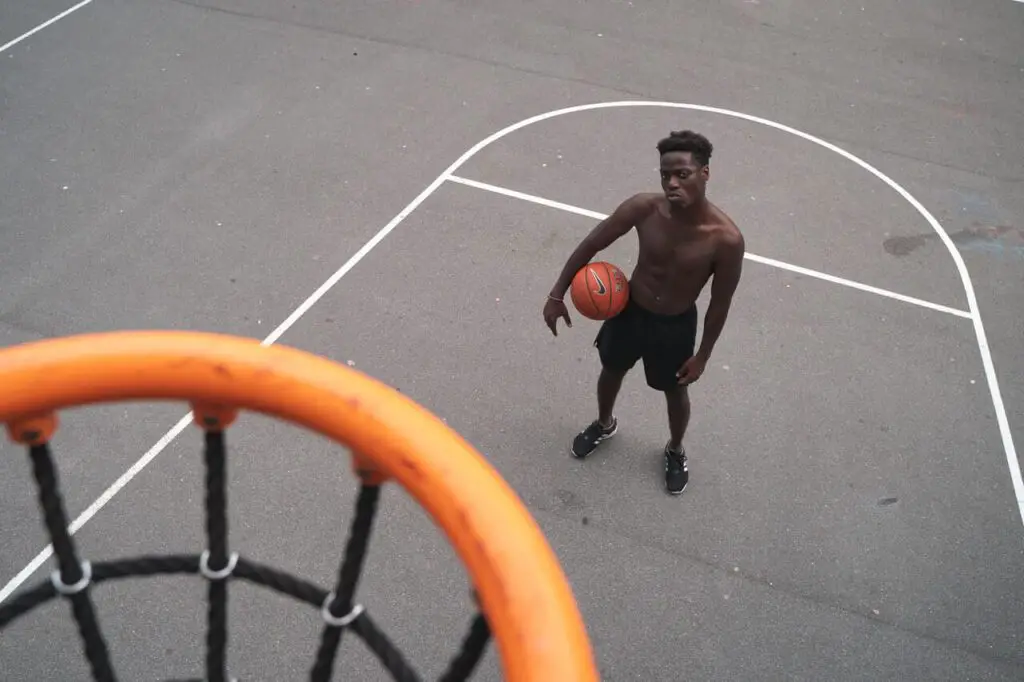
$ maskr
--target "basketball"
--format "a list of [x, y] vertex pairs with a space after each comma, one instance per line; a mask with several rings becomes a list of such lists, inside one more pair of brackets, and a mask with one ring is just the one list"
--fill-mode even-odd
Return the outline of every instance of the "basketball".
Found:
[[571, 299], [576, 310], [585, 317], [594, 320], [606, 320], [616, 316], [625, 308], [629, 298], [629, 283], [623, 272], [613, 264], [606, 262], [592, 262], [580, 269], [573, 278], [570, 289]]

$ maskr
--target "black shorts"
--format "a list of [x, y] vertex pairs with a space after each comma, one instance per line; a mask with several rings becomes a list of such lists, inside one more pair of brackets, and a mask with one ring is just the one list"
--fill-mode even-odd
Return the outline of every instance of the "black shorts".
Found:
[[667, 315], [652, 312], [640, 306], [631, 299], [621, 313], [603, 323], [594, 342], [604, 367], [622, 372], [630, 370], [638, 360], [643, 359], [647, 384], [655, 390], [667, 391], [678, 386], [677, 373], [684, 362], [694, 354], [698, 321], [698, 312], [695, 304], [681, 314]]

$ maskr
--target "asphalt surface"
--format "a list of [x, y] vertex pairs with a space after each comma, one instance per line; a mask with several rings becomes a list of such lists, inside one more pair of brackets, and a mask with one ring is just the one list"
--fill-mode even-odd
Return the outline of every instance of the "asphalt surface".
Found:
[[[154, 327], [228, 332], [261, 339], [468, 148], [506, 125], [564, 106], [639, 99], [715, 106], [771, 119], [825, 139], [878, 167], [926, 206], [953, 238], [972, 278], [1015, 442], [1024, 443], [1024, 365], [1019, 358], [1024, 216], [1024, 5], [1007, 0], [834, 3], [729, 1], [687, 10], [670, 3], [381, 2], [356, 7], [315, 1], [194, 3], [97, 0], [0, 55], [0, 338], [4, 344], [98, 330]], [[567, 456], [573, 434], [593, 417], [596, 324], [582, 319], [553, 339], [539, 316], [545, 292], [593, 218], [446, 181], [284, 335], [280, 342], [326, 355], [392, 384], [445, 419], [479, 448], [523, 498], [557, 551], [584, 613], [604, 680], [754, 679], [1009, 680], [1024, 676], [1024, 532], [971, 320], [751, 261], [709, 371], [694, 390], [690, 489], [678, 500], [662, 494], [659, 452], [667, 437], [663, 401], [633, 374], [619, 399], [620, 434], [586, 463]], [[952, 258], [916, 209], [878, 179], [832, 152], [776, 129], [719, 114], [667, 108], [622, 107], [553, 117], [499, 139], [458, 169], [459, 176], [605, 214], [632, 192], [656, 188], [654, 143], [672, 128], [698, 128], [716, 143], [710, 194], [740, 223], [751, 253], [966, 311], [967, 300]], [[278, 421], [249, 415], [231, 433], [231, 543], [248, 556], [330, 585], [356, 493], [345, 451]], [[455, 654], [471, 614], [466, 573], [424, 514], [399, 490], [387, 490], [359, 596], [402, 651], [429, 680]], [[202, 470], [198, 434], [187, 429], [75, 536], [93, 560], [202, 548]], [[199, 579], [156, 579], [103, 585], [95, 595], [120, 679], [160, 679], [202, 675], [206, 586]], [[120, 405], [69, 412], [55, 447], [69, 514], [79, 515], [180, 418], [183, 405]], [[241, 584], [231, 592], [230, 667], [238, 679], [302, 679], [318, 645], [315, 611]], [[53, 602], [0, 635], [0, 665], [6, 679], [89, 679], [68, 609]], [[0, 448], [0, 587], [19, 573], [46, 544], [25, 455], [5, 442]], [[70, 6], [0, 0], [0, 46]], [[336, 679], [386, 679], [363, 645], [346, 638]], [[603, 256], [628, 269], [636, 260], [629, 237]], [[475, 680], [499, 679], [493, 646]]]

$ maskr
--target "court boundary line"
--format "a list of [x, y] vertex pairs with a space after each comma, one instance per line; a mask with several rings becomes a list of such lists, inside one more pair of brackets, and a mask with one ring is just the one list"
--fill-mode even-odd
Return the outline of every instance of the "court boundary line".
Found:
[[[493, 133], [466, 150], [354, 254], [262, 341], [263, 346], [273, 344], [376, 246], [465, 164], [488, 146], [512, 133], [534, 124], [570, 114], [604, 109], [647, 107], [685, 109], [723, 115], [761, 124], [796, 136], [839, 154], [871, 173], [907, 200], [936, 232], [954, 260], [964, 287], [1003, 443], [1021, 518], [1024, 522], [1024, 485], [996, 375], [969, 274], [963, 261], [948, 235], [927, 209], [905, 189], [879, 170], [853, 154], [810, 134], [771, 120], [727, 109], [695, 104], [646, 100], [623, 100], [591, 103], [551, 110], [520, 120]], [[173, 441], [189, 422], [188, 414], [173, 427], [123, 475], [69, 525], [69, 532], [74, 534], [92, 518], [125, 486]], [[0, 590], [0, 604], [6, 599], [52, 555], [52, 545], [48, 545], [32, 561]]]
[[[839, 285], [966, 319], [971, 319], [970, 312], [844, 278], [820, 271], [755, 254], [747, 251], [744, 258], [763, 265], [800, 274]], [[449, 182], [570, 213], [600, 221], [607, 218], [606, 214], [531, 194], [453, 174], [448, 177]]]
[[40, 24], [0, 47], [0, 54], [13, 47], [34, 34], [93, 2], [93, 0], [82, 0], [82, 1], [48, 20]]

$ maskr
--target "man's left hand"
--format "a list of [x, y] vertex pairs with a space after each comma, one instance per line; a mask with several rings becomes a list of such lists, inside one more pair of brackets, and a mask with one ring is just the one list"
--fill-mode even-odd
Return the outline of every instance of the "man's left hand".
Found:
[[706, 365], [706, 361], [699, 354], [691, 357], [685, 362], [677, 373], [678, 383], [684, 386], [688, 385], [698, 380], [704, 372]]

